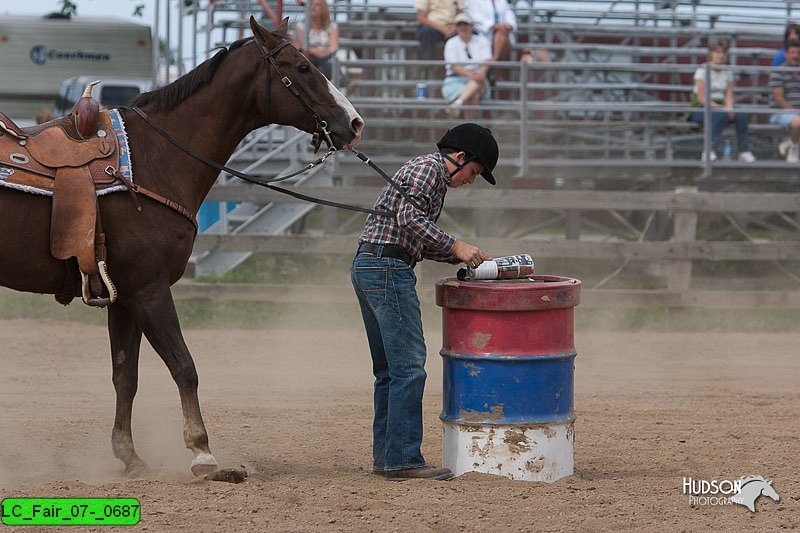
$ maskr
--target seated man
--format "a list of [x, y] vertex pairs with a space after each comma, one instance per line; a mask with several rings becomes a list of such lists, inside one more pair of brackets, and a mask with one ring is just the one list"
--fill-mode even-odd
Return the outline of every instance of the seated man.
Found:
[[[455, 16], [457, 35], [448, 40], [445, 45], [444, 54], [447, 72], [442, 88], [443, 97], [452, 103], [448, 109], [448, 114], [453, 118], [457, 118], [465, 104], [473, 105], [478, 103], [483, 98], [488, 98], [490, 93], [488, 80], [489, 62], [491, 58], [491, 46], [488, 40], [481, 36], [473, 33], [472, 21], [467, 13], [463, 12]], [[464, 115], [473, 116], [473, 111], [467, 111]]]
[[465, 6], [474, 24], [474, 29], [481, 35], [488, 39], [492, 46], [492, 61], [509, 61], [511, 57], [511, 51], [514, 40], [513, 32], [517, 31], [517, 23], [516, 16], [506, 0], [467, 0]]
[[436, 60], [436, 47], [455, 35], [455, 23], [454, 19], [457, 12], [461, 11], [462, 5], [460, 0], [415, 0], [415, 8], [417, 12], [417, 20], [419, 24], [417, 31], [417, 37], [420, 43], [419, 54], [419, 60]]
[[[790, 132], [790, 138], [779, 146], [779, 150], [789, 163], [795, 163], [800, 162], [800, 77], [797, 77], [796, 72], [787, 72], [775, 71], [770, 74], [769, 86], [772, 91], [774, 105], [781, 110], [770, 118], [770, 123], [779, 125]], [[780, 67], [791, 67], [795, 69], [800, 65], [800, 40], [790, 40], [786, 47], [786, 60]]]

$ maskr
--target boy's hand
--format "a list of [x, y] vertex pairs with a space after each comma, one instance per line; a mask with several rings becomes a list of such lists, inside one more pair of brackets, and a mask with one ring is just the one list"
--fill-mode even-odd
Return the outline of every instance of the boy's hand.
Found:
[[492, 259], [491, 255], [472, 245], [463, 241], [456, 240], [451, 250], [453, 254], [471, 268], [477, 268], [483, 261]]

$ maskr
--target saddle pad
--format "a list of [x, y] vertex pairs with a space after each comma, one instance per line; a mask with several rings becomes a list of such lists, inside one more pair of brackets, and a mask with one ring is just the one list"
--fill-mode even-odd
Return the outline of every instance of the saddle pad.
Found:
[[[53, 195], [54, 180], [7, 166], [0, 165], [0, 187], [6, 187], [31, 193], [49, 196]], [[129, 146], [123, 120], [117, 109], [112, 109], [101, 113], [100, 121], [110, 125], [118, 141], [119, 165], [119, 170], [128, 180], [133, 181], [133, 174]], [[126, 187], [117, 180], [109, 179], [109, 183], [103, 185], [96, 189], [96, 194], [99, 196], [113, 192], [126, 191]]]

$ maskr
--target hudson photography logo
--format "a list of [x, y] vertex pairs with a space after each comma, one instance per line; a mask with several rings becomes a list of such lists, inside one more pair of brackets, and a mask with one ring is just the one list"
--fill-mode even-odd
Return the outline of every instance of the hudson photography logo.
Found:
[[756, 502], [761, 495], [766, 496], [777, 502], [781, 498], [773, 487], [771, 480], [767, 480], [761, 475], [752, 475], [733, 480], [724, 479], [720, 480], [714, 479], [710, 480], [689, 478], [684, 477], [682, 483], [682, 493], [688, 496], [689, 506], [716, 506], [741, 505], [746, 507], [752, 512], [756, 512]]

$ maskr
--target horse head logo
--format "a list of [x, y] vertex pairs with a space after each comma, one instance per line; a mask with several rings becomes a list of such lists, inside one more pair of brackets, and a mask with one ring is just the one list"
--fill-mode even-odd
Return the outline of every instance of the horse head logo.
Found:
[[746, 506], [752, 512], [756, 512], [755, 502], [762, 495], [766, 496], [777, 502], [780, 498], [778, 494], [772, 486], [772, 481], [765, 480], [761, 475], [753, 475], [740, 478], [741, 487], [738, 493], [731, 497], [731, 501], [737, 504]]

